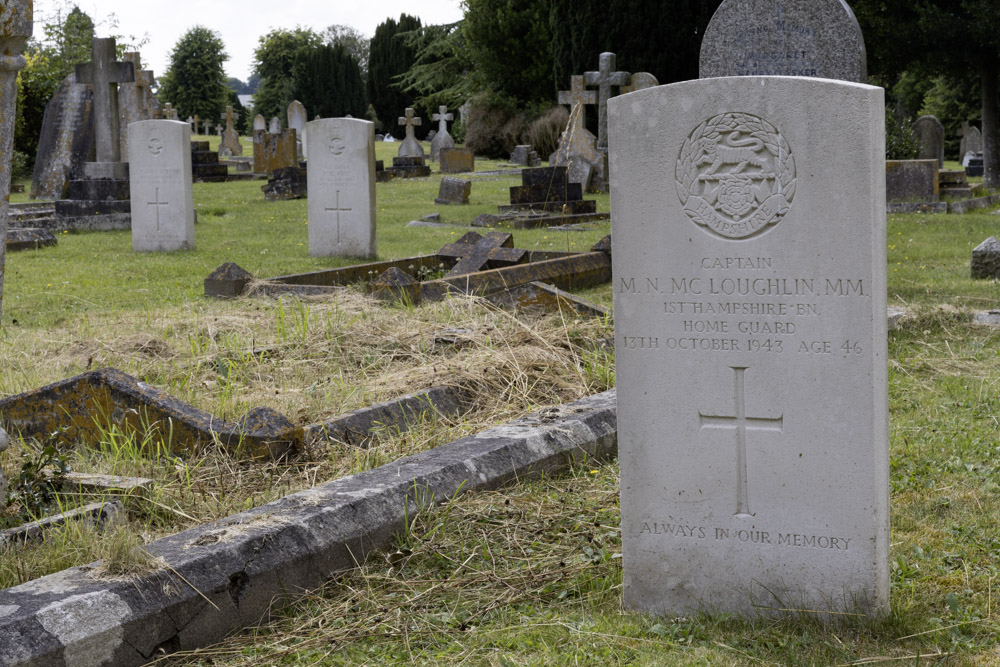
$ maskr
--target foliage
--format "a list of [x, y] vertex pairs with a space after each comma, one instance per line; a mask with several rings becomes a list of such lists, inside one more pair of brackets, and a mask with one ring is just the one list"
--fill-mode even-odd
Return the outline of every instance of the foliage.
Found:
[[[652, 73], [662, 84], [698, 78], [698, 65], [701, 41], [708, 24], [721, 0], [551, 0], [550, 21], [554, 84], [564, 90], [569, 84], [570, 76], [597, 70], [599, 53], [609, 51], [616, 53], [618, 69], [633, 72], [644, 71]], [[669, 17], [668, 29], [650, 29], [650, 17]]]
[[295, 66], [301, 57], [303, 51], [314, 49], [322, 44], [322, 38], [311, 29], [298, 27], [294, 29], [276, 29], [259, 38], [258, 46], [255, 52], [254, 74], [260, 77], [261, 81], [254, 98], [254, 110], [266, 118], [277, 117], [282, 118], [286, 115], [287, 107], [295, 98]]
[[471, 100], [471, 107], [466, 127], [465, 142], [466, 147], [472, 149], [475, 154], [497, 159], [507, 159], [515, 146], [522, 143], [528, 132], [530, 124], [526, 113], [519, 110], [516, 100], [489, 93], [481, 93]]
[[892, 111], [887, 109], [885, 122], [886, 126], [886, 160], [906, 160], [915, 159], [919, 152], [919, 143], [913, 132], [909, 119], [897, 117]]
[[221, 116], [229, 99], [229, 90], [223, 64], [230, 58], [225, 51], [224, 44], [219, 34], [203, 26], [194, 26], [180, 38], [170, 53], [170, 64], [167, 71], [160, 79], [158, 96], [163, 103], [172, 103], [181, 118], [197, 115], [201, 119], [215, 119]]
[[555, 106], [546, 111], [532, 122], [527, 134], [528, 141], [543, 159], [557, 150], [561, 136], [569, 120], [569, 112], [562, 106]]
[[[56, 490], [70, 470], [66, 457], [54, 446], [50, 444], [35, 452], [34, 456], [26, 457], [16, 479], [10, 485], [6, 500], [6, 508], [18, 508], [16, 523], [22, 523], [27, 520], [39, 518], [50, 513], [55, 500]], [[52, 475], [47, 475], [46, 471], [51, 468]]]
[[325, 44], [332, 46], [343, 46], [355, 60], [360, 70], [362, 81], [367, 80], [370, 39], [351, 26], [334, 24], [322, 31], [321, 36]]
[[452, 24], [427, 26], [406, 35], [407, 43], [416, 48], [416, 59], [410, 69], [399, 77], [398, 81], [407, 91], [416, 95], [415, 104], [425, 109], [437, 109], [441, 104], [455, 110], [482, 88], [484, 83], [472, 67], [460, 21]]
[[963, 156], [958, 155], [962, 122], [976, 121], [980, 119], [982, 111], [982, 103], [980, 85], [977, 74], [969, 72], [963, 76], [941, 75], [933, 78], [923, 100], [919, 115], [933, 115], [941, 121], [945, 129], [946, 157], [961, 160]]
[[235, 116], [234, 127], [235, 131], [240, 135], [247, 135], [251, 133], [252, 125], [252, 118], [247, 110], [239, 100], [239, 94], [235, 91], [229, 88], [227, 96], [227, 104], [233, 107]]
[[323, 118], [342, 117], [349, 114], [360, 119], [366, 111], [363, 81], [358, 63], [344, 46], [322, 45], [300, 52], [294, 68], [294, 96], [303, 104], [310, 116], [317, 114]]
[[46, 105], [58, 89], [65, 77], [73, 71], [76, 64], [89, 61], [95, 24], [89, 16], [74, 6], [63, 20], [60, 12], [51, 22], [42, 25], [42, 31], [45, 37], [42, 42], [30, 42], [25, 54], [27, 65], [17, 76], [18, 87], [17, 110], [15, 124], [15, 150], [27, 155], [32, 163], [36, 154]]
[[[413, 106], [412, 95], [404, 90], [404, 86], [397, 77], [405, 74], [416, 61], [416, 50], [403, 39], [403, 34], [421, 28], [421, 19], [402, 13], [398, 22], [391, 17], [378, 26], [370, 43], [367, 85], [367, 93], [368, 101], [373, 107], [384, 128], [394, 130], [397, 126], [396, 121], [403, 113], [405, 108]], [[429, 128], [429, 124], [416, 128], [418, 138], [424, 136]]]
[[253, 94], [254, 91], [250, 89], [249, 85], [236, 77], [227, 77], [226, 86], [238, 94]]
[[552, 34], [549, 27], [549, 0], [461, 0], [465, 11], [462, 30], [466, 45], [477, 74], [485, 83], [488, 90], [524, 103], [552, 101], [556, 91], [552, 75]]

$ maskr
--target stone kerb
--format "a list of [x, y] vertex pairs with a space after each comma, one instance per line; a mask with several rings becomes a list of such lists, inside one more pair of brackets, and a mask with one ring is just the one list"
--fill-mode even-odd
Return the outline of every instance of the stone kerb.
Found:
[[701, 44], [699, 78], [769, 75], [803, 76], [835, 79], [863, 83], [867, 81], [867, 61], [863, 36], [856, 18], [844, 0], [725, 0], [717, 9], [706, 30]]
[[795, 608], [829, 619], [842, 612], [879, 614], [888, 610], [888, 432], [885, 241], [884, 100], [881, 87], [804, 77], [726, 77], [664, 85], [611, 100], [611, 208], [615, 226], [613, 255], [625, 606], [671, 617], [703, 610], [753, 615]]
[[336, 118], [312, 121], [305, 126], [312, 152], [307, 176], [308, 188], [309, 247], [311, 256], [344, 256], [373, 258], [376, 253], [374, 126], [371, 122], [358, 119]]
[[191, 129], [186, 123], [167, 120], [152, 120], [134, 123], [129, 126], [129, 153], [133, 251], [170, 251], [194, 248], [194, 213], [190, 141]]

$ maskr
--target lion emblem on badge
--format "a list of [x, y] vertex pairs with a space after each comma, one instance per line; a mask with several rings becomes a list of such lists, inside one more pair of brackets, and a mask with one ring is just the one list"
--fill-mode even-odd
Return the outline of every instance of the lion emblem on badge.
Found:
[[796, 176], [794, 159], [790, 148], [777, 128], [763, 119], [747, 113], [730, 112], [715, 116], [699, 125], [683, 144], [677, 162], [675, 175], [678, 195], [685, 212], [692, 221], [710, 233], [732, 240], [749, 239], [764, 233], [779, 223], [790, 208], [795, 192]]

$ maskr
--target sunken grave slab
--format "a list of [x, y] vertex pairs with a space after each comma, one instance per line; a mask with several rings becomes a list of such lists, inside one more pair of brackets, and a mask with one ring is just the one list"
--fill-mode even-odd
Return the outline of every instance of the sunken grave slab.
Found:
[[44, 247], [51, 247], [57, 245], [57, 239], [49, 230], [36, 228], [18, 228], [16, 229], [8, 229], [7, 234], [6, 247], [8, 251], [14, 251], [38, 249]]
[[614, 390], [540, 412], [378, 468], [330, 482], [222, 520], [206, 524], [151, 543], [145, 549], [166, 566], [142, 577], [103, 579], [94, 575], [99, 563], [72, 568], [0, 592], [0, 637], [0, 665], [111, 664], [121, 667], [145, 664], [161, 651], [168, 653], [199, 648], [218, 641], [234, 630], [268, 621], [270, 608], [323, 585], [336, 574], [356, 568], [370, 553], [390, 547], [415, 513], [433, 503], [444, 502], [465, 491], [494, 489], [508, 482], [563, 470], [574, 461], [606, 459], [616, 451], [617, 431]]

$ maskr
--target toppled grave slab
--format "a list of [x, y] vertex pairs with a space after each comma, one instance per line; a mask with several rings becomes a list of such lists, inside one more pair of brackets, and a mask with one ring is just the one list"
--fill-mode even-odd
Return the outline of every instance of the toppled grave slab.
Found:
[[37, 249], [45, 247], [51, 247], [57, 245], [57, 238], [49, 231], [44, 229], [32, 228], [7, 229], [6, 249], [10, 251], [29, 250]]
[[78, 522], [83, 521], [100, 528], [110, 527], [124, 520], [125, 510], [123, 505], [117, 501], [106, 501], [93, 503], [34, 521], [12, 528], [0, 531], [0, 546], [10, 545], [42, 540], [47, 531], [62, 526], [71, 521]]
[[[604, 239], [586, 253], [530, 251], [513, 247], [513, 236], [507, 233], [490, 232], [485, 235], [469, 232], [453, 243], [445, 245], [435, 254], [272, 278], [254, 282], [252, 275], [233, 263], [223, 264], [205, 280], [205, 295], [230, 297], [244, 293], [252, 285], [253, 293], [277, 296], [284, 294], [311, 295], [330, 294], [348, 285], [361, 284], [381, 298], [405, 300], [415, 304], [423, 300], [439, 300], [451, 294], [463, 293], [491, 297], [533, 283], [544, 283], [561, 290], [574, 290], [598, 285], [611, 281], [610, 236]], [[437, 271], [447, 272], [443, 278], [419, 281], [414, 276]], [[536, 300], [535, 305], [556, 304], [550, 299]], [[498, 302], [513, 303], [517, 300], [498, 298]]]
[[103, 579], [98, 576], [100, 562], [68, 569], [0, 592], [0, 665], [87, 664], [141, 665], [161, 651], [168, 653], [209, 645], [235, 629], [267, 622], [269, 608], [320, 586], [337, 573], [354, 568], [372, 552], [388, 548], [422, 507], [446, 501], [463, 491], [495, 488], [507, 482], [562, 469], [575, 460], [609, 458], [617, 448], [616, 402], [614, 390], [540, 412], [381, 467], [324, 484], [240, 514], [153, 542], [145, 550], [164, 565], [159, 570], [139, 577]]
[[230, 422], [198, 409], [120, 371], [109, 368], [92, 371], [22, 394], [0, 400], [0, 421], [8, 432], [60, 443], [98, 442], [112, 425], [127, 434], [136, 433], [159, 439], [172, 451], [184, 451], [195, 454], [217, 441], [231, 453], [254, 457], [277, 457], [306, 443], [306, 432], [315, 440], [322, 437], [344, 440], [339, 434], [352, 434], [356, 439], [362, 436], [362, 431], [381, 419], [384, 425], [405, 427], [431, 405], [441, 414], [450, 414], [462, 404], [459, 394], [433, 389], [370, 408], [369, 417], [344, 418], [309, 427], [296, 426], [285, 416], [269, 408], [254, 408], [236, 422]]

